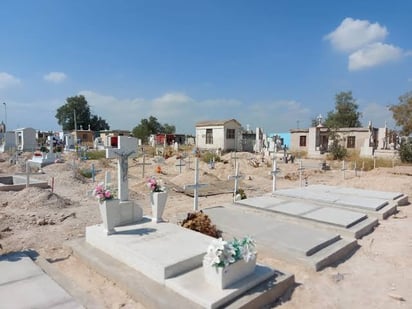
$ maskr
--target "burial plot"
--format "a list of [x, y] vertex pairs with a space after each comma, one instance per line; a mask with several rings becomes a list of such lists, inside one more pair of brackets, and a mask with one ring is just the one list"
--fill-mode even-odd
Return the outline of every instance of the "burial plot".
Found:
[[263, 196], [261, 197], [254, 197], [237, 201], [236, 204], [259, 210], [269, 212], [281, 216], [290, 221], [300, 222], [308, 226], [314, 226], [339, 233], [345, 236], [359, 238], [372, 231], [374, 227], [378, 224], [378, 220], [374, 218], [369, 218], [366, 214], [345, 209], [334, 208], [328, 207], [324, 204], [306, 200], [291, 199], [287, 197], [280, 196]]
[[401, 193], [393, 192], [384, 192], [351, 188], [337, 187], [321, 185], [312, 185], [305, 188], [295, 189], [285, 189], [276, 191], [276, 196], [294, 198], [314, 201], [327, 204], [325, 206], [345, 209], [364, 213], [378, 218], [383, 219], [396, 212], [396, 205], [404, 205], [408, 203], [408, 196]]
[[356, 240], [352, 239], [342, 239], [339, 234], [326, 231], [277, 218], [266, 213], [258, 212], [246, 208], [224, 207], [221, 206], [204, 209], [203, 212], [207, 214], [218, 228], [224, 231], [224, 238], [236, 237], [238, 238], [244, 235], [249, 235], [256, 240], [258, 252], [264, 252], [277, 258], [291, 262], [301, 263], [314, 269], [319, 270], [344, 258], [354, 250], [357, 246]]
[[[190, 307], [218, 308], [232, 302], [247, 305], [258, 300], [264, 304], [272, 303], [276, 298], [272, 298], [274, 294], [278, 297], [294, 284], [294, 279], [292, 275], [288, 275], [259, 264], [251, 274], [235, 282], [226, 289], [206, 283], [203, 267], [203, 259], [209, 246], [214, 238], [170, 223], [154, 224], [150, 218], [144, 217], [138, 223], [114, 227], [112, 233], [108, 234], [102, 224], [86, 227], [86, 244], [95, 250], [91, 256], [84, 255], [85, 259], [96, 261], [97, 251], [103, 253], [113, 260], [108, 268], [114, 271], [111, 276], [117, 278], [121, 277], [111, 266], [116, 262], [120, 262], [130, 269], [146, 276], [146, 280], [159, 284], [161, 289], [167, 294], [173, 291], [180, 295], [180, 300], [176, 302], [176, 296], [172, 297], [176, 303], [169, 303], [169, 307], [178, 307], [182, 303], [191, 303]], [[126, 160], [133, 148], [131, 143], [126, 147], [120, 142], [119, 150], [116, 154], [119, 158], [119, 168], [123, 170], [119, 175], [122, 185], [127, 186], [127, 177], [122, 178], [127, 172], [127, 167], [122, 160]], [[154, 301], [159, 297], [159, 287], [148, 296]], [[121, 201], [127, 202], [127, 191], [123, 190]], [[198, 164], [195, 179], [195, 190], [198, 185]], [[75, 250], [83, 245], [75, 244], [71, 247]], [[249, 293], [253, 290], [253, 298]], [[198, 193], [195, 193], [195, 202]]]

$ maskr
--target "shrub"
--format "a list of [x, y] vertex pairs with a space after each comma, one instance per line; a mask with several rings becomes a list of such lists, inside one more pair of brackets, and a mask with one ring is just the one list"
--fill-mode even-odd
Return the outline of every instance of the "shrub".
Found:
[[400, 149], [399, 154], [402, 162], [411, 163], [412, 163], [412, 143], [410, 142], [406, 142], [408, 143], [403, 143], [400, 147]]
[[218, 157], [215, 153], [209, 152], [205, 152], [207, 153], [202, 154], [202, 161], [206, 163], [210, 163], [214, 159], [215, 162], [220, 162], [221, 160], [219, 156]]
[[97, 160], [106, 158], [106, 152], [104, 151], [98, 151], [94, 150], [96, 151], [88, 151], [87, 154], [88, 159], [93, 160]]

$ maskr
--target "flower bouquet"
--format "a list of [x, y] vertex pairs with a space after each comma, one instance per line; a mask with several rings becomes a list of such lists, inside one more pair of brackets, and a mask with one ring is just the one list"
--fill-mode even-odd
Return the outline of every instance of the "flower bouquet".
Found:
[[160, 181], [159, 181], [153, 176], [149, 178], [148, 178], [147, 182], [147, 186], [151, 191], [152, 192], [162, 192], [166, 191], [165, 187], [161, 185]]
[[255, 249], [255, 243], [253, 239], [249, 237], [244, 237], [243, 239], [239, 240], [235, 238], [231, 241], [225, 241], [221, 238], [213, 240], [209, 246], [203, 260], [203, 266], [205, 278], [207, 282], [222, 289], [224, 289], [236, 282], [250, 275], [254, 272], [256, 264], [256, 257], [257, 253]]
[[93, 196], [95, 196], [100, 202], [104, 202], [102, 201], [113, 199], [114, 197], [113, 193], [108, 189], [105, 187], [103, 182], [102, 182], [98, 184], [93, 191]]

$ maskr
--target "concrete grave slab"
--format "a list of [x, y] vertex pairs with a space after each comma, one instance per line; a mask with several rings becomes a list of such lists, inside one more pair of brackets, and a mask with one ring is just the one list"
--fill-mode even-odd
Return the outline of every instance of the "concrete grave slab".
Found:
[[341, 209], [331, 208], [325, 208], [327, 207], [315, 210], [302, 216], [303, 218], [307, 218], [315, 221], [322, 222], [348, 228], [363, 220], [367, 218], [367, 216], [358, 212], [350, 211]]
[[[2, 175], [4, 176], [0, 176], [0, 191], [18, 191], [22, 190], [27, 187], [26, 186], [27, 181], [27, 177], [18, 175]], [[29, 182], [29, 186], [41, 187], [42, 188], [48, 188], [49, 186], [47, 182], [38, 180], [31, 177], [30, 176]]]
[[[370, 232], [378, 223], [376, 218], [368, 218], [366, 214], [359, 211], [355, 211], [351, 208], [347, 209], [343, 209], [338, 207], [331, 207], [330, 204], [304, 200], [303, 199], [282, 197], [265, 196], [257, 198], [245, 199], [235, 203], [241, 205], [260, 211], [260, 210], [272, 213], [274, 215], [279, 215], [286, 220], [312, 227], [319, 227], [323, 229], [338, 233], [344, 236], [359, 238]], [[278, 202], [283, 200], [283, 203]], [[248, 203], [250, 199], [252, 202]]]
[[183, 228], [175, 224], [165, 223], [156, 224], [151, 222], [150, 218], [146, 218], [142, 222], [134, 225], [124, 226], [115, 228], [115, 233], [108, 236], [104, 234], [102, 225], [95, 225], [86, 228], [86, 241], [91, 245], [151, 278], [156, 281], [162, 283], [167, 278], [178, 275], [192, 269], [200, 266], [207, 249], [213, 238], [197, 232]]
[[[209, 208], [203, 210], [211, 219], [214, 224], [220, 229], [224, 231], [224, 238], [236, 237], [238, 238], [248, 234], [256, 240], [258, 251], [263, 251], [278, 258], [300, 263], [318, 270], [335, 262], [349, 254], [357, 245], [355, 240], [351, 239], [347, 240], [341, 238], [339, 234], [284, 221], [266, 213], [257, 212], [250, 209], [230, 206], [221, 206], [217, 207]], [[327, 252], [326, 256], [323, 252]]]
[[299, 216], [301, 216], [307, 213], [321, 208], [321, 206], [313, 204], [308, 204], [310, 203], [291, 201], [293, 202], [289, 202], [279, 205], [278, 205], [272, 208], [274, 211], [290, 215]]
[[83, 308], [62, 288], [42, 271], [28, 256], [23, 253], [15, 253], [7, 255], [0, 256], [0, 297], [1, 303], [0, 307], [17, 309], [22, 308], [61, 308], [66, 309]]
[[256, 206], [269, 209], [273, 209], [277, 205], [285, 203], [286, 200], [282, 198], [275, 198], [277, 197], [270, 198], [262, 196], [258, 197], [254, 197], [236, 201], [236, 204], [240, 204], [250, 206]]
[[204, 279], [202, 268], [198, 268], [177, 277], [168, 279], [165, 281], [166, 286], [205, 308], [219, 308], [236, 298], [255, 286], [271, 278], [276, 272], [270, 268], [260, 265], [256, 265], [254, 273], [235, 283], [228, 288], [222, 289], [209, 285]]
[[97, 249], [81, 239], [69, 241], [69, 244], [76, 256], [81, 258], [88, 265], [124, 288], [128, 294], [148, 308], [213, 308], [217, 306], [227, 308], [261, 308], [273, 303], [289, 289], [294, 286], [294, 276], [259, 265], [251, 276], [234, 284], [226, 290], [217, 290], [202, 280], [203, 269], [196, 268], [180, 275], [166, 279], [162, 284], [123, 263], [109, 255]]
[[378, 218], [379, 219], [384, 219], [395, 212], [396, 212], [396, 205], [404, 205], [408, 204], [408, 196], [401, 193], [393, 192], [384, 192], [351, 188], [337, 187], [322, 185], [312, 185], [304, 188], [284, 189], [276, 191], [275, 196], [279, 198], [285, 197], [309, 200], [322, 203], [326, 206], [352, 210], [361, 212]]

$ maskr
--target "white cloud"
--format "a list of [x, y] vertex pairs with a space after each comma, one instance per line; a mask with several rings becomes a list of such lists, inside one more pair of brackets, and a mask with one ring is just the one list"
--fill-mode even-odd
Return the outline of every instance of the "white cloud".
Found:
[[12, 75], [5, 72], [0, 72], [0, 89], [5, 89], [11, 87], [16, 86], [21, 84], [21, 81], [19, 79]]
[[305, 120], [310, 119], [310, 111], [299, 103], [294, 101], [280, 101], [260, 102], [250, 105], [236, 99], [224, 98], [198, 100], [180, 92], [170, 92], [152, 99], [141, 98], [127, 99], [122, 99], [112, 96], [100, 94], [89, 90], [80, 92], [86, 99], [91, 107], [91, 112], [101, 117], [107, 121], [112, 129], [125, 129], [132, 130], [143, 119], [152, 116], [156, 117], [161, 124], [167, 123], [176, 126], [177, 133], [195, 134], [195, 125], [198, 121], [211, 120], [237, 119], [245, 128], [248, 123], [251, 128], [260, 127], [271, 132], [287, 131], [291, 128], [296, 127], [296, 121], [300, 119], [302, 126]]
[[371, 23], [366, 20], [362, 20], [354, 19], [349, 17], [344, 19], [341, 23], [335, 30], [324, 37], [325, 39], [329, 40], [334, 48], [341, 51], [352, 51], [361, 48], [366, 45], [371, 43], [384, 41], [384, 40], [388, 34], [387, 28], [380, 25], [377, 23]]
[[391, 45], [380, 43], [373, 43], [362, 48], [350, 54], [349, 59], [348, 69], [351, 71], [359, 70], [372, 67], [392, 61], [395, 61], [403, 57], [403, 51], [398, 47]]
[[61, 83], [66, 80], [67, 76], [65, 73], [61, 72], [49, 72], [49, 73], [43, 76], [44, 80], [48, 81], [56, 84]]
[[369, 121], [371, 121], [373, 126], [376, 127], [384, 127], [386, 121], [388, 128], [394, 128], [395, 124], [393, 119], [392, 112], [389, 111], [388, 107], [375, 103], [369, 103], [363, 108], [362, 113], [364, 121], [364, 126], [366, 126]]

